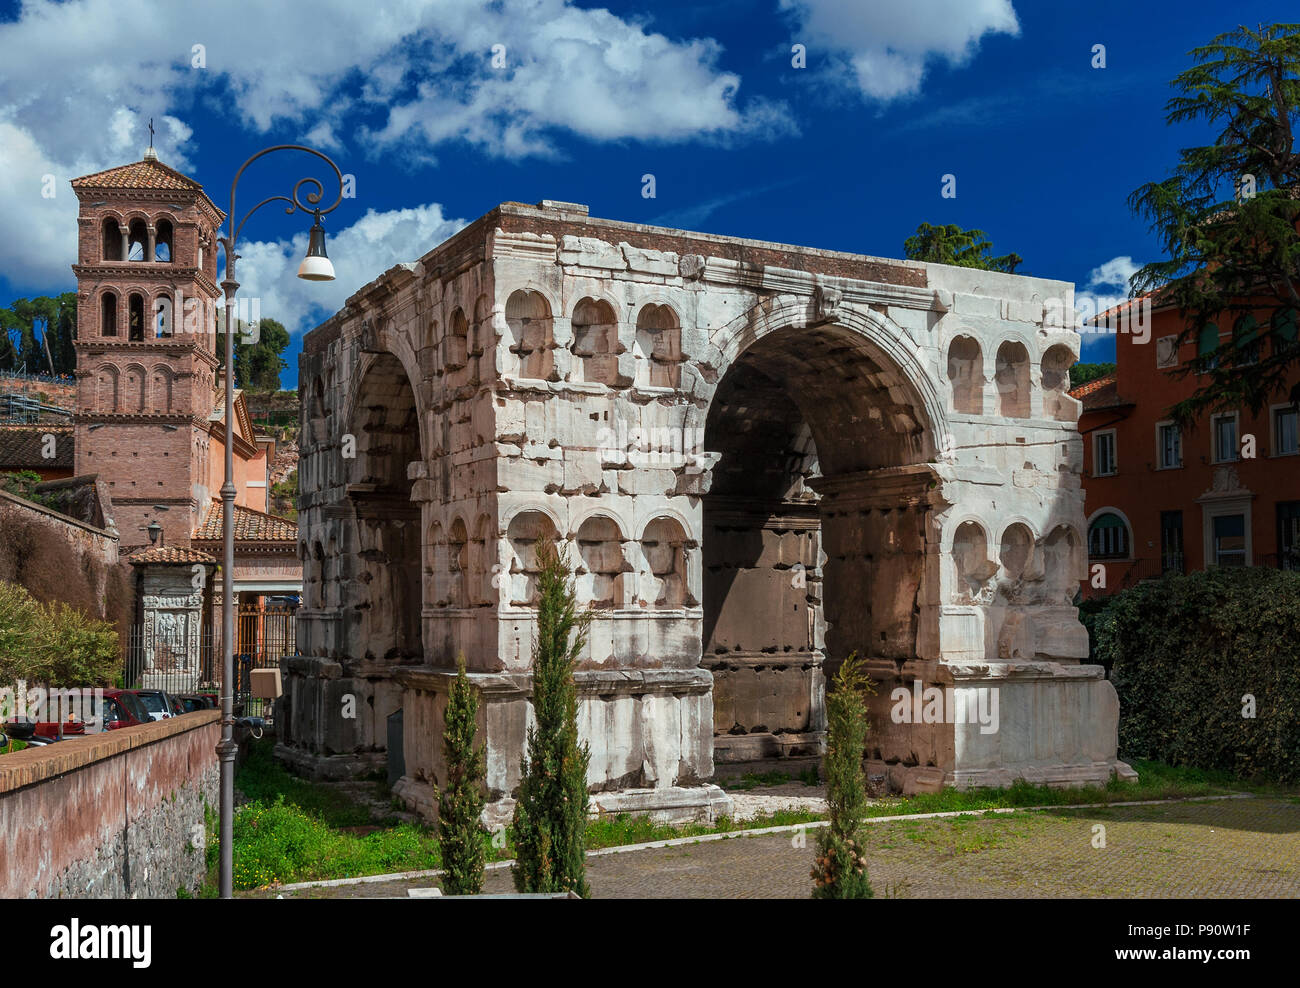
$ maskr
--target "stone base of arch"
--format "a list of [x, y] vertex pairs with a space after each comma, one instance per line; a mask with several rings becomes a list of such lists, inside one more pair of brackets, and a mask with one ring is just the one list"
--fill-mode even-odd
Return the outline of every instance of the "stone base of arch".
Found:
[[868, 773], [885, 789], [909, 795], [943, 788], [1006, 787], [1018, 780], [1056, 787], [1105, 785], [1113, 775], [1136, 780], [1136, 773], [1117, 757], [1118, 697], [1101, 666], [1047, 661], [918, 661], [899, 664], [887, 659], [873, 659], [866, 664], [877, 689], [869, 701]]
[[[592, 816], [623, 813], [646, 815], [661, 823], [712, 822], [733, 812], [731, 798], [712, 782], [712, 680], [706, 671], [698, 669], [582, 670], [575, 673], [579, 702], [579, 733], [590, 749], [589, 781]], [[412, 810], [431, 820], [437, 817], [437, 785], [447, 777], [441, 742], [449, 692], [457, 674], [452, 669], [423, 666], [398, 670], [393, 680], [402, 691], [404, 772], [393, 791]], [[468, 673], [480, 699], [479, 742], [485, 746], [489, 804], [483, 817], [490, 827], [510, 823], [529, 728], [533, 723], [529, 673]]]

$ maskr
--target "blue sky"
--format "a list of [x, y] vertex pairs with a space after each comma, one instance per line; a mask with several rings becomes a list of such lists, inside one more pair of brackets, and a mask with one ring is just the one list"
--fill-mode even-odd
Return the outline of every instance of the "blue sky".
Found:
[[[294, 387], [301, 333], [338, 308], [347, 295], [397, 261], [412, 260], [502, 200], [562, 199], [587, 203], [596, 216], [886, 256], [902, 256], [902, 242], [921, 221], [984, 228], [998, 251], [1022, 254], [1025, 273], [1074, 281], [1086, 291], [1099, 267], [1114, 275], [1152, 258], [1153, 241], [1124, 199], [1142, 181], [1163, 176], [1198, 131], [1163, 125], [1168, 80], [1190, 64], [1186, 51], [1237, 24], [1294, 19], [1294, 3], [1248, 0], [1237, 4], [1032, 0], [787, 0], [586, 4], [561, 0], [399, 2], [365, 6], [346, 0], [267, 6], [246, 0], [195, 7], [156, 0], [82, 0], [0, 6], [0, 300], [74, 288], [75, 206], [68, 179], [139, 157], [154, 116], [160, 157], [198, 179], [224, 210], [232, 173], [249, 154], [271, 143], [304, 142], [322, 147], [356, 178], [356, 193], [326, 221], [339, 281], [323, 288], [292, 278], [307, 235], [305, 219], [266, 208], [245, 227], [239, 280], [295, 335], [283, 383]], [[249, 205], [320, 169], [286, 154], [260, 162], [240, 184], [240, 202]], [[1109, 359], [1112, 341], [1085, 337], [1084, 359]], [[41, 178], [51, 173], [59, 185], [54, 200], [40, 197]], [[941, 198], [940, 178], [957, 177], [957, 198]], [[807, 68], [790, 64], [796, 42], [807, 48]], [[1106, 68], [1090, 66], [1097, 43], [1106, 46]], [[646, 173], [656, 176], [656, 198], [641, 195]], [[490, 64], [496, 44], [505, 45], [505, 68]]]

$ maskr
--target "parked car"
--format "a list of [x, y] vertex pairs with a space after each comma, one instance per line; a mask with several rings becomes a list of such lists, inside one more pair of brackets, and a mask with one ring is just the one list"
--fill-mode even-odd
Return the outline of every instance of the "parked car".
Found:
[[36, 745], [42, 745], [55, 742], [64, 737], [84, 735], [86, 731], [85, 723], [78, 720], [68, 720], [61, 724], [57, 721], [34, 721], [29, 719], [15, 720], [3, 725], [4, 731], [9, 737]]
[[139, 697], [134, 692], [118, 689], [109, 689], [104, 691], [103, 701], [100, 713], [101, 730], [113, 730], [152, 723], [154, 719]]
[[154, 690], [138, 689], [129, 691], [138, 697], [150, 715], [152, 720], [158, 720], [167, 719], [173, 716], [173, 706], [170, 695], [162, 690]]
[[183, 707], [185, 712], [192, 712], [200, 710], [215, 708], [216, 704], [210, 695], [194, 693], [196, 694], [180, 694], [175, 697]]

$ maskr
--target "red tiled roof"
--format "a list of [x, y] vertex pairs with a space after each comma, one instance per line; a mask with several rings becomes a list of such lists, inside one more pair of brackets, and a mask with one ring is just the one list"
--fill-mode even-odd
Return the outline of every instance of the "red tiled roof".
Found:
[[1109, 384], [1115, 383], [1118, 376], [1114, 373], [1093, 379], [1070, 390], [1070, 395], [1077, 399], [1081, 399], [1088, 395]]
[[162, 546], [138, 550], [127, 557], [129, 562], [135, 564], [190, 564], [199, 563], [216, 565], [217, 561], [213, 556], [200, 550], [186, 547]]
[[[33, 469], [72, 469], [74, 461], [73, 429], [69, 426], [7, 425], [0, 427], [0, 470]], [[56, 437], [54, 449], [55, 457], [46, 459], [43, 455], [46, 434], [52, 434]]]
[[1071, 396], [1081, 401], [1085, 412], [1109, 408], [1121, 408], [1134, 404], [1118, 396], [1117, 379], [1115, 373], [1085, 383], [1070, 391]]
[[[234, 509], [234, 536], [236, 541], [286, 542], [297, 544], [298, 527], [296, 522], [235, 504]], [[196, 540], [216, 542], [221, 541], [223, 533], [222, 519], [223, 503], [215, 498], [210, 504], [198, 528], [191, 537]]]
[[71, 186], [77, 188], [143, 189], [202, 192], [202, 186], [194, 180], [156, 160], [145, 159], [71, 180]]

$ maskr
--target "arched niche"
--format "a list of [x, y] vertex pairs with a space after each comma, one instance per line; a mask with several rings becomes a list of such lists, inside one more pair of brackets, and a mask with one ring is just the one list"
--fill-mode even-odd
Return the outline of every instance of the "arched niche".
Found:
[[1006, 341], [998, 348], [995, 377], [998, 394], [999, 414], [1008, 418], [1028, 418], [1031, 413], [1031, 385], [1029, 355], [1025, 345], [1018, 341]]
[[952, 408], [954, 412], [970, 414], [982, 414], [984, 381], [983, 358], [979, 343], [972, 337], [962, 335], [952, 340], [948, 348], [947, 372], [952, 394]]
[[554, 372], [554, 337], [551, 307], [544, 296], [539, 292], [527, 289], [518, 289], [509, 296], [506, 306], [506, 321], [511, 333], [510, 351], [517, 362], [517, 376], [525, 379], [550, 380]]
[[516, 606], [536, 607], [537, 602], [537, 579], [541, 566], [537, 550], [539, 541], [554, 544], [558, 539], [558, 531], [550, 516], [539, 510], [526, 510], [518, 513], [511, 520], [507, 529], [507, 537], [511, 553], [510, 573], [511, 581], [511, 603]]

